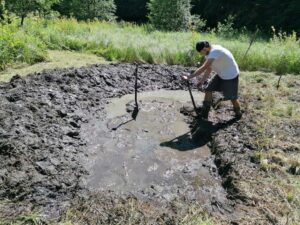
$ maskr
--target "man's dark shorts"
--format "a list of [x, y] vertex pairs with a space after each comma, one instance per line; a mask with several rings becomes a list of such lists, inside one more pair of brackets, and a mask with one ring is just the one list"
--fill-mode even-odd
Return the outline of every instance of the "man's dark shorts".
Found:
[[209, 91], [213, 92], [215, 91], [220, 92], [223, 94], [224, 98], [224, 100], [231, 100], [238, 99], [238, 92], [239, 80], [239, 76], [233, 79], [227, 80], [221, 79], [216, 73], [210, 80], [207, 85], [204, 89], [204, 91]]

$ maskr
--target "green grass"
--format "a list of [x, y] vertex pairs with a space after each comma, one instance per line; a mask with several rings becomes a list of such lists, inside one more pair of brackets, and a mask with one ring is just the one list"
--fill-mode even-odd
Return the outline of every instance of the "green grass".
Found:
[[279, 77], [272, 73], [256, 72], [242, 72], [242, 78], [241, 83], [244, 87], [244, 94], [254, 99], [259, 99], [259, 102], [255, 101], [255, 105], [251, 106], [256, 110], [267, 116], [268, 122], [272, 120], [293, 120], [295, 121], [300, 120], [300, 106], [298, 102], [299, 100], [299, 88], [300, 82], [298, 76], [292, 75], [285, 75], [281, 80], [279, 88], [277, 89], [277, 84]]
[[[300, 46], [295, 33], [290, 35], [274, 34], [273, 38], [269, 40], [257, 39], [245, 58], [244, 56], [249, 44], [251, 37], [245, 33], [238, 34], [234, 37], [226, 38], [220, 33], [211, 32], [207, 33], [185, 32], [163, 32], [152, 30], [149, 25], [145, 25], [139, 26], [127, 23], [109, 23], [96, 21], [92, 22], [79, 22], [73, 19], [67, 19], [45, 20], [36, 18], [32, 18], [27, 20], [23, 28], [18, 28], [13, 25], [6, 26], [6, 39], [11, 41], [5, 41], [3, 49], [7, 49], [3, 58], [10, 58], [10, 60], [2, 62], [2, 69], [8, 65], [15, 61], [24, 61], [31, 64], [37, 61], [46, 59], [45, 48], [56, 50], [67, 50], [93, 53], [108, 60], [129, 61], [141, 61], [149, 63], [160, 63], [190, 65], [194, 65], [202, 58], [194, 50], [194, 45], [198, 40], [205, 39], [213, 43], [218, 43], [231, 50], [236, 58], [241, 69], [250, 71], [257, 70], [271, 71], [279, 73], [287, 73], [300, 74]], [[10, 57], [8, 49], [12, 48], [9, 43], [17, 43], [23, 41], [22, 47], [28, 49], [20, 52], [19, 56]], [[24, 41], [18, 37], [25, 37]], [[42, 54], [38, 54], [40, 49]]]
[[40, 72], [43, 70], [48, 69], [61, 68], [78, 67], [85, 66], [93, 64], [98, 64], [109, 63], [101, 57], [92, 54], [82, 53], [68, 51], [48, 50], [48, 56], [47, 61], [39, 63], [32, 65], [24, 64], [26, 63], [19, 64], [13, 68], [9, 68], [1, 72], [0, 73], [0, 81], [10, 81], [11, 77], [17, 74], [24, 76], [28, 74], [36, 72]]

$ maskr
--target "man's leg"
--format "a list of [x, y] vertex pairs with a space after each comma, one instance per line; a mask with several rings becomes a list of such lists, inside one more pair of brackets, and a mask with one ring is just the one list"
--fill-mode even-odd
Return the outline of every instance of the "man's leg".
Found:
[[212, 92], [210, 91], [205, 91], [205, 94], [204, 101], [212, 102]]
[[202, 118], [207, 119], [209, 114], [210, 109], [212, 104], [212, 96], [214, 91], [219, 91], [220, 82], [220, 78], [218, 75], [214, 75], [210, 80], [204, 90], [205, 91], [205, 95], [203, 103], [203, 106], [201, 112], [201, 116]]
[[206, 91], [201, 112], [201, 118], [207, 119], [208, 117], [209, 112], [212, 104], [212, 92], [210, 91]]
[[233, 105], [233, 109], [235, 113], [235, 116], [239, 118], [242, 117], [242, 113], [240, 108], [240, 104], [238, 99], [235, 99], [231, 100], [231, 101]]
[[241, 118], [242, 114], [241, 112], [240, 105], [238, 98], [239, 77], [239, 76], [236, 77], [236, 78], [229, 80], [222, 80], [221, 83], [221, 88], [225, 99], [227, 100], [231, 100], [231, 101], [233, 105], [233, 109], [237, 118]]

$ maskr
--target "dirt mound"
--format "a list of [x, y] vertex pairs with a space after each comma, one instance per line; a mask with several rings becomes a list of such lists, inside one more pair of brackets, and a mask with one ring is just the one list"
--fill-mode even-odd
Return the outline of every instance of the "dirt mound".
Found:
[[[63, 204], [83, 189], [82, 178], [87, 172], [79, 162], [79, 159], [86, 157], [85, 147], [86, 143], [80, 134], [80, 129], [83, 123], [87, 123], [92, 118], [96, 117], [100, 119], [105, 117], [104, 108], [109, 98], [122, 96], [122, 95], [134, 92], [134, 79], [133, 72], [136, 66], [128, 64], [118, 64], [114, 65], [97, 65], [86, 68], [43, 71], [43, 73], [33, 74], [25, 78], [18, 76], [13, 77], [9, 83], [2, 83], [0, 90], [0, 102], [1, 106], [0, 119], [0, 158], [1, 162], [0, 169], [0, 198], [17, 201], [26, 200], [38, 205], [55, 205], [59, 202]], [[180, 79], [180, 75], [189, 69], [177, 66], [140, 65], [139, 70], [139, 91], [158, 89], [183, 89], [184, 87]]]

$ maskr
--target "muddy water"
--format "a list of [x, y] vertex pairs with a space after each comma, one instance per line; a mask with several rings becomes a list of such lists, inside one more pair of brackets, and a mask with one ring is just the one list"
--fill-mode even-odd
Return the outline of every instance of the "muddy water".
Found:
[[[179, 102], [182, 104], [189, 103], [191, 100], [188, 91], [178, 90], [175, 91], [171, 90], [156, 90], [158, 91], [153, 91], [138, 93], [138, 100], [143, 100], [141, 101], [150, 100], [154, 100], [159, 99], [162, 101], [175, 102]], [[108, 113], [106, 117], [111, 118], [124, 115], [126, 112], [126, 104], [133, 101], [134, 100], [134, 96], [133, 94], [129, 94], [121, 97], [122, 98], [117, 98], [111, 99], [111, 103], [107, 106], [106, 110]], [[193, 94], [195, 101], [199, 103], [203, 100], [203, 93], [194, 91]]]
[[[194, 143], [191, 139], [188, 125], [185, 116], [180, 113], [180, 108], [189, 103], [190, 98], [187, 92], [175, 91], [158, 91], [139, 94], [139, 111], [135, 121], [131, 116], [134, 95], [128, 95], [114, 100], [106, 107], [107, 115], [107, 120], [101, 121], [94, 121], [86, 126], [83, 132], [88, 140], [89, 158], [85, 164], [90, 174], [86, 181], [86, 185], [92, 190], [99, 191], [110, 190], [120, 193], [132, 193], [138, 196], [149, 197], [149, 192], [167, 200], [172, 200], [180, 195], [184, 195], [187, 199], [196, 199], [204, 204], [209, 203], [213, 197], [223, 201], [226, 194], [222, 187], [209, 149], [206, 145], [200, 146]], [[195, 98], [198, 102], [204, 97], [195, 92]]]

